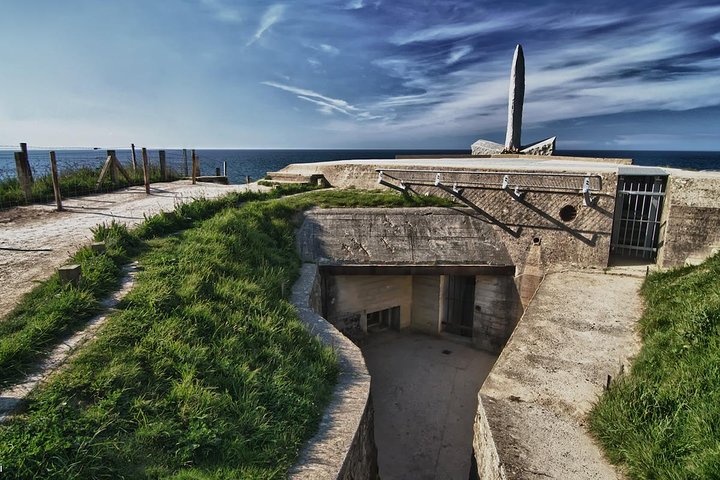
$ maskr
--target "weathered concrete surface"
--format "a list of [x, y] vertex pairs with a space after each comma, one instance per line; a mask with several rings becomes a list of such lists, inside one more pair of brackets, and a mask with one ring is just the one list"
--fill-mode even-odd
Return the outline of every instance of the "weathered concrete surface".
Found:
[[419, 480], [428, 479], [467, 479], [470, 467], [472, 445], [472, 422], [477, 403], [477, 392], [495, 359], [494, 355], [478, 351], [466, 343], [414, 333], [387, 331], [370, 335], [362, 347], [372, 378], [372, 392], [376, 418], [375, 433], [379, 454], [380, 475], [383, 480], [406, 479]]
[[663, 215], [665, 222], [664, 228], [665, 238], [658, 255], [658, 263], [664, 268], [688, 264], [698, 264], [708, 257], [720, 250], [720, 174], [679, 172], [670, 175]]
[[506, 249], [491, 226], [466, 212], [445, 208], [364, 208], [360, 209], [314, 209], [307, 212], [297, 237], [298, 248], [304, 261], [313, 261], [322, 264], [378, 264], [445, 265], [459, 264], [470, 265], [511, 265], [512, 261]]
[[338, 380], [329, 403], [322, 418], [317, 434], [311, 439], [301, 453], [298, 461], [287, 476], [292, 479], [325, 480], [365, 479], [372, 480], [377, 478], [377, 453], [374, 437], [374, 416], [373, 403], [370, 397], [370, 378], [361, 351], [354, 344], [318, 314], [320, 294], [319, 276], [316, 264], [305, 264], [302, 268], [300, 277], [293, 287], [291, 300], [297, 309], [301, 320], [311, 334], [317, 336], [326, 346], [332, 346], [338, 358], [339, 367]]
[[553, 155], [555, 150], [556, 138], [555, 136], [539, 141], [529, 145], [522, 147], [521, 153], [533, 155]]
[[481, 404], [475, 423], [474, 440], [475, 453], [481, 478], [536, 479], [558, 478], [587, 479], [617, 479], [623, 477], [607, 461], [586, 430], [586, 416], [606, 382], [607, 375], [616, 376], [621, 365], [628, 365], [628, 359], [638, 352], [640, 344], [634, 328], [643, 309], [638, 293], [645, 270], [621, 269], [609, 271], [620, 275], [588, 271], [568, 271], [547, 275], [481, 389], [479, 396]]
[[501, 144], [496, 143], [491, 141], [480, 139], [471, 145], [471, 151], [472, 155], [484, 155], [499, 154], [503, 152], [505, 147]]
[[[451, 186], [456, 181], [463, 184], [482, 183], [483, 188], [466, 188], [463, 195], [476, 209], [465, 209], [479, 222], [484, 223], [499, 241], [493, 244], [505, 246], [514, 264], [521, 270], [533, 245], [539, 245], [541, 252], [537, 259], [543, 272], [551, 265], [604, 267], [608, 265], [617, 180], [617, 165], [589, 162], [524, 160], [491, 158], [486, 167], [481, 160], [473, 162], [463, 159], [424, 159], [361, 163], [357, 161], [339, 162], [325, 162], [321, 164], [292, 165], [286, 168], [293, 170], [297, 168], [322, 170], [330, 184], [341, 187], [374, 188], [378, 186], [376, 168], [418, 168], [419, 172], [393, 174], [400, 178], [411, 179], [424, 185], [412, 187], [416, 193], [452, 197], [448, 193], [434, 186], [435, 174], [433, 167], [456, 170], [454, 174], [444, 174], [442, 181]], [[596, 201], [592, 206], [584, 206], [581, 194], [583, 175], [593, 173], [592, 180]], [[511, 169], [518, 172], [511, 175], [510, 189], [518, 187], [522, 193], [519, 197], [501, 188], [504, 172]], [[577, 216], [570, 221], [562, 221], [560, 211], [568, 205], [577, 208]], [[554, 174], [581, 172], [582, 176], [568, 177]], [[552, 174], [538, 177], [527, 172]], [[490, 238], [489, 233], [483, 229], [483, 236]], [[475, 165], [476, 171], [469, 170], [469, 165]], [[537, 164], [537, 169], [527, 168]]]

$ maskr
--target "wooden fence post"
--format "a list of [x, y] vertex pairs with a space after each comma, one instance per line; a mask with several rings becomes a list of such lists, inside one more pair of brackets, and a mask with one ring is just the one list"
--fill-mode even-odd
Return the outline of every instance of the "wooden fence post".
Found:
[[34, 180], [32, 172], [29, 161], [29, 157], [27, 143], [20, 143], [20, 146], [23, 157], [23, 160], [29, 181], [31, 185], [34, 183]]
[[115, 154], [115, 150], [107, 150], [108, 162], [109, 162], [110, 176], [113, 187], [117, 186], [117, 168], [116, 163], [114, 160]]
[[227, 177], [227, 161], [223, 161], [223, 176]]
[[186, 178], [189, 175], [188, 164], [187, 149], [184, 148], [182, 151], [183, 161], [183, 173]]
[[17, 177], [24, 195], [26, 202], [30, 203], [32, 199], [32, 178], [28, 163], [25, 159], [23, 152], [15, 152], [14, 156], [15, 158]]
[[56, 155], [55, 151], [49, 151], [50, 158], [52, 179], [54, 194], [57, 207], [57, 211], [63, 211], [59, 180], [58, 176], [58, 172], [56, 159]]
[[137, 163], [136, 156], [135, 145], [133, 142], [131, 145], [131, 155], [132, 167], [133, 171], [136, 171], [137, 169]]
[[197, 164], [197, 157], [195, 149], [192, 149], [192, 185], [196, 184]]
[[159, 150], [159, 159], [161, 180], [166, 182], [167, 177], [166, 158], [166, 154], [165, 150]]
[[146, 194], [150, 194], [150, 176], [147, 149], [143, 146], [142, 151], [143, 169]]

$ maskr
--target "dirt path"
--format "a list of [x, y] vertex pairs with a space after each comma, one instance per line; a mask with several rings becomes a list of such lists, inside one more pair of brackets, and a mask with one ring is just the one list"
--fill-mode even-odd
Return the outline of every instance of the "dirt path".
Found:
[[142, 186], [125, 189], [110, 193], [64, 200], [64, 212], [55, 212], [52, 205], [35, 205], [0, 211], [0, 283], [2, 290], [0, 297], [0, 319], [16, 304], [22, 295], [32, 289], [34, 282], [48, 278], [58, 266], [62, 265], [79, 247], [88, 243], [91, 238], [90, 228], [98, 224], [114, 220], [129, 225], [134, 225], [144, 221], [144, 215], [151, 215], [163, 210], [172, 210], [176, 204], [201, 197], [214, 198], [233, 191], [243, 191], [248, 188], [266, 189], [255, 184], [247, 185], [219, 185], [207, 183], [192, 184], [188, 181], [152, 184], [151, 195], [146, 195]]

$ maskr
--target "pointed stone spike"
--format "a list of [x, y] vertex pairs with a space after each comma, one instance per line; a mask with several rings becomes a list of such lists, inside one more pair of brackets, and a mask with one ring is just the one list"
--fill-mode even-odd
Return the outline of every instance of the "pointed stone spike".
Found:
[[510, 79], [508, 109], [508, 121], [506, 133], [505, 150], [515, 152], [521, 148], [521, 138], [522, 116], [525, 86], [525, 71], [524, 58], [522, 46], [518, 44], [515, 49]]

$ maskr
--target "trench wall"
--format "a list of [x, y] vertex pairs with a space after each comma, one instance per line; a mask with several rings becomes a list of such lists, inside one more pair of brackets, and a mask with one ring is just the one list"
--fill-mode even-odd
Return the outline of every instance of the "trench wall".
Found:
[[700, 263], [706, 258], [720, 250], [720, 178], [714, 178], [697, 174], [684, 176], [670, 174], [664, 209], [664, 241], [660, 248], [657, 262], [664, 268]]
[[321, 307], [321, 285], [317, 266], [313, 264], [304, 264], [299, 278], [293, 287], [292, 302], [297, 309], [301, 320], [310, 333], [318, 337], [324, 344], [333, 348], [337, 354], [339, 366], [338, 378], [331, 400], [324, 413], [318, 431], [301, 452], [298, 461], [288, 474], [288, 478], [301, 480], [340, 480], [363, 479], [373, 480], [378, 478], [377, 451], [374, 439], [374, 412], [370, 391], [370, 378], [361, 351], [347, 338], [317, 313]]

